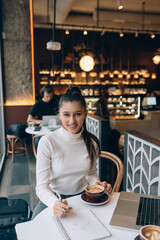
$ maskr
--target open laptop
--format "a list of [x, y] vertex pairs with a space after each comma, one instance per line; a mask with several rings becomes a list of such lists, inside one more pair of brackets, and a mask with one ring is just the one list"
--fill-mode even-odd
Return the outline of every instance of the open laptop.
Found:
[[[111, 226], [126, 229], [131, 229], [137, 231], [144, 225], [150, 225], [148, 224], [155, 225], [160, 225], [160, 197], [155, 196], [128, 192], [121, 192], [118, 200], [117, 205], [111, 219], [110, 224]], [[154, 208], [153, 212], [155, 213], [153, 214], [149, 214], [149, 207], [155, 202]], [[153, 220], [157, 222], [155, 222], [151, 223], [153, 218], [156, 213], [157, 215], [156, 221], [155, 219]], [[157, 206], [157, 204], [158, 200], [159, 202]], [[147, 221], [149, 222], [144, 222]]]
[[49, 115], [51, 116], [48, 115], [46, 116], [42, 116], [42, 126], [49, 126], [47, 127], [51, 126], [50, 127], [56, 126], [60, 126], [61, 124], [61, 120], [59, 119], [59, 115]]

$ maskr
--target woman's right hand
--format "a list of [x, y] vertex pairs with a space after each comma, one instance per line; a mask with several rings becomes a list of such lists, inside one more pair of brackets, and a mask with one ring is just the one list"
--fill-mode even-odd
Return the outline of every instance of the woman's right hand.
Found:
[[56, 201], [53, 207], [53, 212], [54, 216], [60, 217], [64, 217], [72, 208], [73, 207], [69, 207], [66, 199], [63, 199], [62, 202], [59, 200]]

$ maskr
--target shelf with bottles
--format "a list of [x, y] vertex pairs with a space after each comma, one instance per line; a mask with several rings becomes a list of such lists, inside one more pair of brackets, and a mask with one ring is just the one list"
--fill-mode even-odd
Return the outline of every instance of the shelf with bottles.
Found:
[[83, 77], [81, 72], [76, 72], [74, 78], [71, 71], [64, 71], [64, 75], [62, 78], [60, 71], [54, 71], [54, 73], [50, 70], [49, 71], [50, 67], [47, 68], [43, 63], [40, 67], [39, 74], [40, 78], [40, 82], [43, 81], [48, 81], [48, 82], [52, 81], [53, 73], [54, 75], [56, 80], [56, 81], [53, 82], [54, 85], [65, 85], [70, 84], [90, 86], [98, 85], [101, 86], [101, 85], [110, 87], [111, 86], [119, 86], [120, 84], [124, 84], [122, 85], [127, 88], [133, 87], [138, 88], [145, 88], [146, 86], [146, 78], [140, 77], [136, 79], [134, 78], [128, 79], [124, 78], [120, 78], [116, 77], [116, 75], [112, 78], [107, 75], [106, 74], [104, 78], [99, 78], [97, 73], [96, 77], [91, 77], [90, 74], [85, 75], [85, 77]]
[[84, 96], [85, 97], [86, 105], [88, 113], [96, 114], [97, 107], [96, 104], [99, 98], [100, 97], [95, 97], [91, 96], [93, 97], [87, 96], [88, 97]]
[[132, 96], [122, 95], [120, 96], [109, 96], [108, 100], [108, 104], [107, 106], [109, 111], [113, 111], [112, 116], [116, 119], [138, 119], [140, 116], [140, 106], [141, 100], [140, 96]]
[[[42, 78], [41, 80], [40, 78], [40, 83], [41, 85], [41, 81], [45, 81], [52, 82], [53, 85], [67, 85], [72, 84], [80, 86], [88, 86], [86, 87], [94, 86], [101, 87], [99, 86], [113, 87], [115, 87], [113, 86], [118, 87], [118, 82], [117, 84], [111, 83], [104, 84], [104, 82], [95, 81], [93, 82], [89, 82], [85, 81], [81, 82], [79, 81], [75, 81], [72, 79], [67, 79], [67, 77], [64, 81], [64, 78], [62, 82], [62, 80], [58, 80], [53, 82], [52, 81], [51, 79]], [[136, 85], [132, 84], [124, 84], [122, 85], [126, 88], [133, 88], [138, 89], [136, 88], [141, 88], [145, 89], [146, 87], [146, 85], [142, 84], [137, 84], [139, 85], [135, 84]]]

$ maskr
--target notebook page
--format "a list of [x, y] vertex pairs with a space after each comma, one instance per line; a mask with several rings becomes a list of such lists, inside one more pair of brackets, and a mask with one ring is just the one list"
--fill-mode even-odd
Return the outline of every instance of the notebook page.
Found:
[[18, 240], [55, 240], [64, 240], [64, 239], [59, 230], [55, 224], [48, 208], [47, 208], [40, 213], [39, 213], [35, 219], [31, 221], [18, 224], [16, 224], [15, 229], [16, 229], [17, 237]]
[[61, 222], [63, 226], [71, 240], [80, 240], [84, 239], [91, 240], [105, 239], [106, 237], [110, 236], [110, 233], [105, 227], [97, 218], [92, 211], [88, 209], [83, 209], [85, 210], [76, 211], [72, 210], [66, 217], [60, 219]]

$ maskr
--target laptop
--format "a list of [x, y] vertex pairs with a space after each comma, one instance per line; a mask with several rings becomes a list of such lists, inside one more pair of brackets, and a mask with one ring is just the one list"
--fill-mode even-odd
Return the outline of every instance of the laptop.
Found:
[[48, 116], [49, 115], [45, 116], [42, 116], [42, 126], [46, 126], [50, 127], [59, 126], [61, 125], [61, 120], [59, 119], [59, 115], [52, 115]]
[[[115, 209], [110, 222], [110, 225], [114, 227], [133, 230], [138, 231], [144, 225], [160, 225], [160, 197], [151, 195], [140, 194], [138, 193], [125, 192], [121, 192]], [[152, 210], [148, 209], [150, 208], [154, 209]]]

